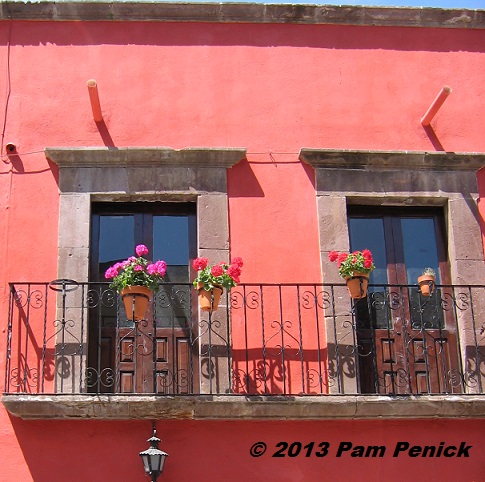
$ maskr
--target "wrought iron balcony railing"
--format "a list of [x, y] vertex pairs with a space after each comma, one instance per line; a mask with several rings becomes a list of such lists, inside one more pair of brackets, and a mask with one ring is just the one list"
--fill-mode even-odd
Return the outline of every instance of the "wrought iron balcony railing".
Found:
[[372, 285], [366, 298], [356, 301], [349, 298], [345, 285], [320, 285], [252, 284], [240, 285], [225, 296], [219, 309], [213, 313], [199, 312], [195, 290], [188, 284], [164, 283], [153, 297], [145, 320], [133, 322], [125, 314], [118, 295], [104, 283], [80, 283], [70, 280], [57, 280], [50, 283], [10, 283], [5, 380], [5, 394], [171, 394], [319, 395], [362, 394], [468, 394], [485, 393], [485, 286], [437, 286], [430, 297], [421, 295], [416, 286]]

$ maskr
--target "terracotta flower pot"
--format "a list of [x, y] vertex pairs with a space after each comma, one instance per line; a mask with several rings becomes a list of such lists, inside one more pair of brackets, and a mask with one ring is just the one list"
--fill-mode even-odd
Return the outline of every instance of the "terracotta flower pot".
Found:
[[346, 281], [350, 296], [353, 299], [359, 299], [363, 298], [367, 296], [368, 285], [369, 281], [369, 274], [361, 273], [357, 273], [352, 277], [346, 278]]
[[205, 290], [202, 283], [198, 283], [197, 288], [199, 297], [199, 301], [201, 310], [206, 311], [213, 311], [217, 310], [223, 290], [222, 287], [214, 287], [214, 289], [209, 291]]
[[436, 277], [432, 275], [423, 275], [419, 277], [418, 278], [418, 284], [420, 288], [421, 294], [424, 296], [429, 296], [433, 293], [435, 285], [436, 279]]
[[123, 300], [127, 318], [130, 320], [138, 321], [144, 319], [148, 306], [150, 300], [151, 290], [143, 286], [130, 286], [123, 289], [120, 293]]

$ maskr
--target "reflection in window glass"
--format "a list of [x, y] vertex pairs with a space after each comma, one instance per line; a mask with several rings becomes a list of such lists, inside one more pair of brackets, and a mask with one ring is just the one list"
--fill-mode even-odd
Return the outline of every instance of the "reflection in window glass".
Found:
[[368, 249], [372, 252], [376, 269], [371, 272], [370, 281], [371, 284], [388, 284], [387, 269], [387, 265], [383, 219], [381, 218], [349, 218], [350, 241], [351, 251]]
[[401, 218], [401, 224], [402, 230], [407, 280], [408, 284], [416, 284], [417, 278], [421, 275], [424, 268], [429, 267], [433, 268], [436, 273], [437, 282], [439, 285], [439, 269], [438, 256], [434, 222], [433, 218]]

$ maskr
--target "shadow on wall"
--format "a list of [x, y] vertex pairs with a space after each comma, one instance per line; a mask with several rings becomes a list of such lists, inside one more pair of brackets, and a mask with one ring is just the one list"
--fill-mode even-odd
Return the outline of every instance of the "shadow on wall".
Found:
[[[186, 46], [232, 46], [237, 45], [260, 46], [282, 46], [339, 49], [353, 49], [370, 50], [379, 49], [405, 51], [420, 50], [442, 52], [464, 51], [475, 52], [484, 52], [485, 44], [481, 39], [482, 31], [478, 29], [434, 29], [432, 40], [428, 28], [388, 27], [373, 27], [330, 25], [262, 24], [213, 24], [209, 36], [206, 23], [188, 23], [181, 28], [180, 24], [164, 23], [161, 29], [158, 22], [130, 22], [129, 45]], [[46, 27], [40, 22], [27, 22], [21, 30], [17, 30], [11, 41], [11, 45], [90, 45], [125, 45], [128, 37], [122, 33], [121, 22], [58, 22], [56, 28]], [[6, 36], [0, 40], [0, 45], [6, 45]]]
[[445, 152], [445, 149], [438, 138], [432, 126], [428, 125], [429, 126], [423, 126], [423, 128], [429, 139], [436, 151], [440, 151]]
[[[29, 168], [29, 164], [28, 159], [24, 161], [22, 154], [9, 154], [8, 157], [8, 161], [12, 166], [12, 171], [14, 175], [20, 175], [37, 174], [51, 170], [55, 182], [59, 187], [59, 168], [55, 163], [50, 160], [46, 158], [49, 167], [38, 170], [32, 170], [32, 168]], [[25, 165], [27, 165], [27, 171], [25, 166]]]
[[485, 189], [485, 167], [482, 168], [477, 171], [477, 177], [479, 194], [479, 198], [477, 202], [477, 209], [478, 211], [477, 216], [479, 224], [481, 228], [482, 234], [482, 241], [484, 244], [484, 251], [485, 249]]
[[228, 192], [231, 197], [246, 197], [250, 198], [257, 197], [264, 197], [265, 195], [260, 184], [251, 167], [247, 159], [244, 159], [235, 166], [228, 170], [227, 180], [228, 186]]
[[[249, 198], [264, 197], [266, 196], [248, 160], [244, 159], [235, 166], [228, 170], [228, 193], [231, 198], [245, 197]], [[315, 188], [315, 172], [313, 167], [301, 161], [301, 166], [314, 190]], [[280, 165], [294, 165], [294, 163], [288, 163], [282, 162], [280, 163], [276, 162], [257, 162], [256, 164], [274, 164], [276, 169]], [[287, 188], [287, 186], [282, 186], [282, 188]]]
[[104, 120], [100, 121], [102, 122], [96, 122], [96, 126], [100, 135], [105, 146], [109, 148], [113, 148], [116, 147], [114, 142], [110, 134], [107, 126]]
[[[243, 350], [232, 349], [233, 387], [233, 393], [255, 395], [316, 395], [329, 393], [329, 386], [327, 362], [328, 358], [327, 349], [309, 349], [297, 344], [298, 340], [290, 338], [287, 333], [283, 350], [274, 339], [265, 347]], [[346, 360], [348, 366], [353, 360], [348, 356]], [[294, 346], [289, 345], [293, 340]], [[334, 378], [338, 375], [331, 373]], [[356, 376], [354, 371], [352, 377]]]

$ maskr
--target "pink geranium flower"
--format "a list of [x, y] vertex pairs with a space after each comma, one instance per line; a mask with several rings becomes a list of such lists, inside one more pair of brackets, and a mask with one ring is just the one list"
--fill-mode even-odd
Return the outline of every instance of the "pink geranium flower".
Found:
[[139, 244], [135, 249], [137, 256], [131, 256], [127, 259], [121, 262], [117, 262], [111, 267], [106, 270], [105, 275], [105, 279], [112, 279], [110, 286], [120, 292], [125, 288], [129, 286], [144, 286], [154, 291], [158, 290], [159, 285], [166, 273], [166, 264], [164, 260], [159, 260], [154, 263], [150, 264], [143, 256], [149, 252], [146, 246]]
[[158, 275], [162, 277], [165, 276], [166, 272], [166, 263], [163, 261], [157, 261], [156, 263], [148, 265], [147, 268], [147, 272], [151, 275]]
[[136, 254], [140, 257], [148, 254], [148, 249], [145, 245], [141, 244], [139, 245], [137, 245], [135, 249]]
[[166, 272], [167, 265], [165, 261], [161, 260], [160, 260], [155, 263], [155, 264], [157, 271], [157, 273], [161, 276], [165, 276]]
[[113, 267], [108, 268], [105, 273], [105, 279], [111, 279], [115, 277], [118, 273], [118, 270], [114, 267], [116, 266], [111, 266]]

